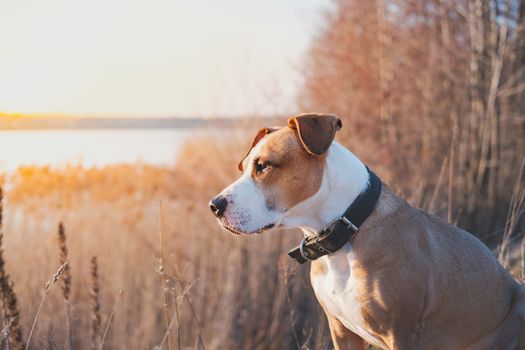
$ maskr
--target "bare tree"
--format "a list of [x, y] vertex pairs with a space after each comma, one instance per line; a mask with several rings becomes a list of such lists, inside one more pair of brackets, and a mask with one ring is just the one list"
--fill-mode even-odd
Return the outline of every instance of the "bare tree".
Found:
[[444, 163], [450, 169], [448, 178], [442, 182], [450, 191], [437, 191], [438, 200], [432, 202], [449, 204], [436, 206], [435, 211], [444, 214], [450, 212], [451, 219], [485, 237], [503, 225], [517, 169], [525, 150], [524, 96], [525, 86], [525, 0], [378, 0], [371, 2], [352, 0], [334, 0], [332, 9], [325, 14], [326, 23], [312, 44], [304, 64], [304, 88], [298, 100], [301, 109], [333, 112], [343, 117], [348, 123], [341, 136], [359, 155], [376, 168], [386, 180], [401, 178], [409, 181], [393, 182], [419, 205], [428, 206], [427, 193], [434, 192]]

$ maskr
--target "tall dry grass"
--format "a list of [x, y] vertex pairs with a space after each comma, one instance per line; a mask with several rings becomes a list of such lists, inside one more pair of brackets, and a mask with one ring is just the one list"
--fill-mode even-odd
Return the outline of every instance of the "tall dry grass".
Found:
[[303, 59], [302, 71], [303, 83], [298, 99], [301, 110], [330, 112], [341, 116], [346, 125], [341, 132], [344, 141], [398, 190], [408, 197], [415, 198], [420, 206], [428, 207], [433, 202], [432, 211], [460, 224], [491, 245], [497, 244], [509, 208], [513, 190], [525, 152], [525, 0], [378, 0], [374, 1], [332, 0], [331, 5], [321, 16], [323, 22]]
[[0, 187], [0, 292], [2, 300], [2, 319], [4, 327], [7, 327], [5, 335], [7, 336], [2, 341], [6, 347], [17, 349], [23, 349], [25, 346], [22, 335], [22, 330], [20, 324], [20, 315], [18, 307], [18, 300], [14, 291], [14, 287], [10, 277], [6, 271], [4, 256], [4, 246], [3, 242], [4, 238], [3, 229], [3, 191]]
[[[79, 166], [53, 167], [24, 167], [0, 180], [9, 190], [7, 194], [0, 259], [0, 286], [3, 302], [3, 330], [0, 334], [2, 347], [22, 348], [35, 320], [34, 315], [42, 300], [42, 284], [66, 260], [69, 271], [64, 273], [62, 293], [54, 288], [48, 291], [31, 338], [31, 349], [75, 348], [136, 349], [326, 349], [331, 347], [326, 321], [309, 285], [307, 268], [297, 266], [286, 257], [286, 251], [297, 244], [301, 234], [295, 231], [277, 231], [254, 237], [236, 237], [221, 231], [206, 206], [209, 199], [238, 175], [235, 164], [243, 156], [252, 132], [260, 126], [248, 119], [249, 129], [196, 136], [186, 145], [174, 167], [165, 168], [139, 164], [124, 164], [88, 169]], [[525, 178], [523, 168], [525, 149], [525, 0], [498, 1], [494, 0], [451, 1], [445, 0], [381, 1], [334, 0], [304, 60], [304, 85], [299, 96], [300, 111], [326, 111], [342, 116], [345, 126], [337, 137], [411, 203], [469, 229], [485, 240], [502, 262], [518, 278], [525, 276]], [[64, 223], [57, 242], [56, 223]], [[96, 275], [89, 261], [96, 255]], [[94, 294], [94, 274], [99, 287]]]
[[[242, 240], [221, 230], [209, 212], [208, 199], [239, 174], [234, 165], [245, 150], [246, 137], [232, 136], [233, 142], [224, 143], [205, 135], [187, 144], [174, 168], [160, 168], [141, 164], [112, 166], [103, 169], [65, 168], [21, 168], [9, 178], [6, 211], [6, 258], [19, 300], [22, 330], [28, 334], [42, 296], [40, 292], [46, 280], [61, 262], [68, 260], [70, 277], [61, 276], [62, 289], [50, 290], [39, 317], [30, 345], [34, 349], [67, 347], [71, 329], [71, 348], [93, 348], [93, 335], [109, 325], [103, 348], [215, 349], [219, 348], [268, 349], [297, 347], [326, 348], [329, 342], [322, 315], [310, 288], [306, 269], [299, 268], [286, 258], [286, 251], [297, 243], [299, 235], [293, 232], [277, 232]], [[94, 328], [93, 267], [89, 266], [93, 255], [97, 257], [98, 300], [100, 319]], [[56, 222], [63, 222], [57, 239]], [[118, 305], [114, 307], [119, 290], [123, 290]], [[159, 247], [159, 230], [164, 237]], [[162, 263], [159, 280], [159, 260], [162, 256]], [[163, 200], [160, 214], [158, 201]]]
[[[7, 271], [15, 282], [14, 292], [19, 301], [22, 334], [29, 334], [36, 310], [42, 299], [40, 292], [47, 276], [53, 274], [57, 266], [68, 260], [69, 275], [61, 274], [62, 291], [53, 289], [48, 292], [31, 339], [31, 348], [38, 349], [71, 347], [75, 349], [85, 348], [240, 349], [327, 349], [331, 347], [327, 325], [309, 284], [308, 268], [294, 264], [286, 255], [287, 250], [299, 241], [300, 233], [293, 231], [276, 231], [253, 237], [237, 237], [221, 230], [209, 212], [207, 201], [238, 175], [235, 164], [243, 155], [249, 137], [244, 131], [241, 137], [233, 132], [225, 143], [209, 135], [197, 137], [186, 145], [173, 169], [137, 164], [125, 164], [98, 169], [67, 167], [59, 169], [21, 168], [7, 180], [8, 191], [6, 203], [4, 233]], [[521, 242], [523, 211], [523, 182], [517, 181], [513, 211], [507, 232], [512, 231], [502, 254], [518, 278], [523, 272], [520, 257], [514, 248]], [[446, 164], [435, 180], [446, 175]], [[56, 239], [56, 222], [63, 222]], [[418, 196], [409, 199], [415, 204], [422, 202]], [[427, 196], [422, 203], [439, 201]], [[45, 183], [46, 191], [35, 189]]]

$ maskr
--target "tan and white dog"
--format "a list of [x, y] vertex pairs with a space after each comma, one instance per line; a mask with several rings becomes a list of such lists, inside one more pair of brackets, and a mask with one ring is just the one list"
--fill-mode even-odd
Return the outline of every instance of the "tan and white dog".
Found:
[[[335, 349], [365, 349], [365, 342], [383, 349], [424, 350], [486, 349], [507, 350], [525, 349], [525, 288], [514, 280], [480, 241], [470, 234], [434, 216], [412, 207], [383, 185], [377, 204], [355, 236], [339, 250], [313, 261], [311, 267], [311, 280], [315, 293], [327, 316]], [[224, 228], [236, 234], [257, 233], [275, 227], [300, 227], [306, 236], [313, 236], [343, 214], [348, 206], [368, 187], [369, 175], [364, 164], [347, 149], [332, 140], [341, 125], [339, 118], [330, 115], [304, 114], [290, 119], [287, 128], [263, 129], [258, 132], [247, 155], [238, 167], [243, 171], [242, 176], [212, 200], [210, 206]]]

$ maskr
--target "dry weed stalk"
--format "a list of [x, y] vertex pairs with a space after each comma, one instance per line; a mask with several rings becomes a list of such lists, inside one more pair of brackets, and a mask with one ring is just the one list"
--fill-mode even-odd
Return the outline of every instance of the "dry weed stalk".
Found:
[[[68, 251], [66, 243], [66, 236], [64, 226], [62, 222], [59, 222], [58, 233], [60, 253], [60, 263], [63, 264], [68, 260]], [[63, 274], [62, 280], [63, 282], [62, 287], [64, 299], [68, 302], [70, 298], [71, 284], [71, 277], [70, 268], [68, 264]]]
[[[297, 271], [297, 267], [291, 267], [287, 262], [285, 257], [280, 257], [278, 264], [279, 274], [284, 284], [286, 300], [289, 305], [293, 305], [292, 301], [291, 292], [291, 288], [290, 281]], [[298, 316], [293, 308], [289, 314], [289, 318], [290, 330], [293, 336], [297, 349], [302, 349], [299, 339], [299, 337], [295, 329], [295, 324], [296, 326]]]
[[5, 270], [5, 262], [3, 256], [3, 191], [0, 186], [0, 290], [4, 307], [4, 324], [9, 325], [9, 332], [8, 349], [24, 349], [24, 343], [21, 328], [19, 321], [19, 314], [16, 295], [13, 289], [13, 284], [10, 280]]
[[[169, 289], [172, 293], [174, 297], [175, 307], [175, 318], [171, 320], [169, 328], [170, 330], [174, 321], [180, 322], [179, 315], [179, 307], [185, 299], [189, 307], [193, 319], [197, 327], [197, 335], [194, 347], [195, 349], [200, 348], [206, 350], [206, 347], [203, 336], [203, 328], [191, 296], [190, 292], [194, 285], [197, 283], [198, 279], [193, 280], [193, 282], [188, 282], [184, 280], [176, 264], [174, 264], [173, 267], [174, 275], [163, 274]], [[166, 333], [158, 347], [161, 348], [166, 339], [167, 333]], [[180, 294], [178, 291], [177, 284], [180, 289]], [[180, 331], [178, 328], [178, 335]]]
[[103, 335], [101, 340], [99, 349], [102, 350], [104, 345], [105, 340], [110, 326], [115, 313], [115, 311], [119, 301], [122, 294], [122, 289], [120, 289], [116, 298], [111, 312], [104, 331]]
[[90, 291], [91, 307], [91, 324], [92, 332], [91, 345], [91, 349], [96, 349], [99, 347], [100, 339], [101, 317], [100, 315], [99, 290], [98, 267], [97, 258], [94, 256], [91, 261], [91, 287]]
[[[197, 349], [199, 345], [205, 350], [206, 350], [206, 347], [202, 337], [202, 328], [192, 301], [189, 296], [189, 292], [192, 287], [196, 282], [196, 280], [187, 286], [183, 281], [175, 280], [166, 275], [166, 281], [174, 284], [178, 281], [180, 282], [183, 289], [180, 295], [175, 298], [175, 302], [177, 306], [176, 310], [178, 310], [178, 304], [182, 302], [182, 300], [186, 298], [192, 312], [192, 315], [197, 325], [198, 329], [198, 335], [196, 339], [194, 348]], [[166, 341], [170, 330], [172, 326], [175, 321], [179, 322], [178, 314], [177, 312], [177, 316], [171, 320], [169, 325], [159, 345], [153, 348], [156, 349], [161, 349]], [[171, 287], [172, 291], [176, 291], [174, 287]]]
[[[163, 302], [163, 307], [164, 315], [166, 326], [166, 333], [165, 337], [167, 340], [168, 350], [172, 350], [170, 329], [172, 323], [169, 316], [167, 278], [165, 274], [164, 256], [163, 249], [163, 237], [162, 214], [162, 201], [159, 201], [159, 247], [160, 251], [159, 264], [159, 274], [161, 279], [161, 283]], [[181, 344], [179, 323], [178, 310], [178, 306], [175, 302], [175, 313], [177, 321], [177, 337], [178, 349], [181, 350]]]
[[25, 348], [26, 350], [29, 349], [30, 344], [36, 325], [39, 316], [48, 294], [52, 286], [57, 282], [60, 277], [65, 271], [68, 265], [67, 261], [62, 264], [51, 278], [47, 282], [45, 286], [44, 293], [40, 303], [33, 321], [32, 325], [27, 341]]
[[[71, 280], [72, 280], [70, 267], [67, 263], [62, 275], [62, 288], [64, 300], [66, 304], [67, 318], [68, 323], [67, 333], [66, 344], [65, 348], [68, 350], [72, 349], [72, 313], [70, 301], [71, 287]], [[68, 250], [66, 242], [66, 235], [63, 223], [60, 221], [58, 228], [58, 236], [60, 252], [60, 263], [63, 265], [69, 261], [68, 256]]]
[[522, 239], [520, 248], [521, 260], [520, 276], [522, 280], [525, 278], [525, 259], [523, 247], [525, 247], [525, 235], [518, 232], [518, 226], [521, 221], [525, 219], [525, 158], [521, 164], [517, 180], [513, 190], [510, 206], [500, 245], [498, 249], [498, 259], [502, 265], [508, 269], [510, 269], [511, 260], [510, 255], [511, 246], [514, 240], [518, 238]]
[[197, 326], [197, 335], [196, 344], [200, 346], [203, 350], [206, 350], [206, 346], [203, 337], [203, 328], [201, 323], [199, 319], [192, 299], [189, 293], [191, 288], [196, 281], [188, 285], [184, 281], [180, 281], [183, 290], [182, 294], [178, 297], [182, 300], [184, 297], [187, 301], [189, 306], [194, 320]]
[[14, 318], [10, 320], [9, 321], [3, 328], [0, 333], [0, 345], [9, 337], [10, 331], [14, 321], [15, 321], [15, 318]]

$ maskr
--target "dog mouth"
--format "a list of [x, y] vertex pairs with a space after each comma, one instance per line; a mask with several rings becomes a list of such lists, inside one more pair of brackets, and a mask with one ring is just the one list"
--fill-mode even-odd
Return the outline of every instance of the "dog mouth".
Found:
[[228, 231], [236, 235], [242, 235], [259, 234], [265, 231], [269, 230], [275, 226], [273, 223], [268, 224], [259, 229], [251, 231], [242, 231], [229, 225], [228, 223], [223, 220], [219, 221], [222, 227]]

